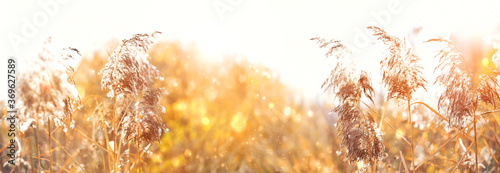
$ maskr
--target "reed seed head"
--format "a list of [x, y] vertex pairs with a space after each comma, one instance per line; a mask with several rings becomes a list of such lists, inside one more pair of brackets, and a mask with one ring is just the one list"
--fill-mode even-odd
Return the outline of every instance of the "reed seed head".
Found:
[[326, 54], [325, 52], [325, 57], [329, 57], [333, 56], [337, 58], [335, 59], [340, 59], [343, 55], [348, 54], [352, 53], [351, 52], [347, 47], [346, 45], [342, 44], [340, 40], [333, 39], [329, 40], [327, 40], [323, 38], [317, 37], [315, 37], [310, 39], [316, 41], [316, 44], [321, 48], [326, 48], [327, 50]]
[[113, 52], [110, 56], [104, 68], [100, 72], [103, 76], [101, 83], [102, 87], [110, 90], [108, 96], [112, 98], [120, 93], [133, 94], [137, 95], [139, 91], [142, 91], [148, 88], [150, 83], [155, 79], [160, 79], [162, 80], [156, 67], [150, 64], [148, 60], [150, 58], [148, 52], [151, 46], [156, 43], [156, 35], [161, 33], [159, 32], [155, 32], [151, 34], [136, 34], [130, 39], [123, 40], [119, 46]]
[[161, 89], [156, 88], [156, 89], [147, 90], [142, 98], [142, 101], [136, 103], [131, 109], [133, 112], [124, 115], [123, 120], [119, 125], [122, 130], [122, 139], [125, 141], [132, 141], [136, 142], [143, 141], [149, 143], [160, 141], [162, 131], [166, 128], [160, 116], [159, 117], [160, 113], [165, 113], [164, 107], [160, 105], [159, 100], [162, 93]]
[[366, 27], [372, 30], [377, 39], [383, 42], [387, 47], [388, 52], [380, 63], [383, 77], [382, 81], [388, 89], [388, 100], [392, 98], [407, 100], [411, 100], [413, 92], [415, 92], [420, 87], [425, 89], [425, 84], [426, 82], [422, 75], [422, 67], [416, 64], [419, 59], [412, 51], [411, 47], [408, 47], [405, 41], [388, 34], [381, 28], [374, 26]]
[[[363, 71], [358, 71], [352, 68], [347, 67], [342, 62], [337, 62], [336, 66], [331, 72], [329, 77], [323, 83], [322, 88], [326, 91], [330, 90], [335, 94], [335, 98], [340, 102], [334, 109], [340, 116], [337, 122], [338, 134], [342, 136], [341, 148], [344, 152], [344, 161], [351, 163], [359, 161], [364, 161], [370, 163], [375, 160], [382, 160], [385, 147], [381, 140], [380, 132], [376, 127], [374, 120], [372, 116], [363, 114], [360, 108], [361, 97], [364, 95], [373, 102], [373, 97], [374, 91], [371, 85], [371, 81], [367, 73]], [[328, 48], [327, 57], [335, 54], [338, 60], [345, 52], [350, 52], [339, 40], [333, 40], [326, 42], [320, 38], [314, 38], [310, 40], [318, 40], [317, 42], [321, 48]]]
[[106, 65], [100, 72], [103, 76], [101, 82], [101, 86], [109, 90], [108, 97], [113, 98], [113, 107], [108, 104], [102, 107], [102, 113], [107, 117], [106, 124], [109, 124], [109, 118], [115, 117], [119, 121], [117, 127], [121, 135], [122, 141], [127, 142], [144, 142], [151, 143], [156, 141], [160, 141], [161, 132], [166, 128], [159, 114], [164, 110], [159, 101], [162, 94], [162, 90], [153, 86], [154, 79], [158, 79], [163, 80], [156, 67], [149, 63], [149, 56], [148, 51], [152, 45], [156, 43], [156, 35], [161, 32], [155, 32], [151, 34], [136, 34], [130, 39], [123, 40], [121, 44], [116, 48], [110, 56]]
[[346, 149], [346, 157], [344, 160], [351, 164], [361, 161], [368, 163], [373, 160], [382, 160], [385, 156], [384, 152], [385, 148], [382, 142], [382, 138], [380, 136], [380, 131], [375, 127], [373, 127], [377, 125], [375, 123], [368, 121], [359, 121], [361, 122], [351, 123], [348, 128], [345, 135], [343, 135], [341, 147]]
[[[17, 102], [19, 109], [20, 128], [25, 122], [30, 123], [37, 118], [42, 125], [50, 119], [54, 121], [56, 127], [62, 126], [65, 133], [68, 127], [73, 129], [74, 123], [72, 119], [73, 105], [79, 103], [80, 99], [77, 91], [74, 85], [74, 81], [71, 73], [74, 72], [73, 67], [70, 66], [70, 61], [74, 59], [74, 54], [79, 54], [78, 50], [71, 48], [64, 49], [62, 55], [56, 55], [51, 47], [51, 40], [50, 38], [45, 42], [43, 50], [39, 53], [38, 58], [29, 63], [28, 67], [19, 71], [16, 89], [17, 97]], [[66, 126], [67, 122], [71, 126]]]
[[438, 102], [438, 108], [445, 111], [450, 125], [461, 128], [466, 124], [463, 122], [468, 122], [471, 117], [474, 116], [480, 102], [483, 102], [487, 104], [495, 105], [495, 100], [500, 98], [496, 88], [497, 84], [496, 74], [474, 74], [469, 68], [462, 54], [458, 51], [451, 41], [441, 38], [437, 38], [435, 39], [431, 39], [425, 42], [435, 42], [442, 45], [442, 47], [437, 54], [435, 58], [439, 58], [439, 65], [435, 68], [435, 72], [438, 71], [442, 73], [436, 79], [435, 83], [439, 83], [445, 86], [445, 90], [441, 95]]

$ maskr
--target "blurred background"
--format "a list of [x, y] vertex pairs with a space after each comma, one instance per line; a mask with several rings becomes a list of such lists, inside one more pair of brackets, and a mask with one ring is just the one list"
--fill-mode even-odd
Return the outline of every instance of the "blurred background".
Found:
[[[32, 1], [9, 1], [0, 6], [1, 59], [12, 56], [18, 59], [18, 69], [28, 68], [22, 63], [36, 58], [46, 38], [50, 36], [55, 47], [75, 47], [83, 54], [77, 66], [76, 86], [82, 98], [95, 94], [104, 96], [106, 92], [101, 90], [99, 72], [107, 61], [108, 56], [122, 39], [130, 38], [134, 34], [161, 31], [160, 42], [150, 51], [151, 61], [166, 80], [154, 83], [169, 93], [161, 98], [162, 105], [167, 109], [162, 118], [170, 131], [162, 136], [162, 143], [153, 145], [151, 154], [147, 156], [147, 170], [153, 172], [168, 170], [174, 172], [238, 171], [247, 172], [331, 172], [356, 170], [358, 165], [347, 165], [336, 152], [341, 141], [337, 137], [335, 123], [337, 116], [329, 111], [334, 107], [333, 95], [323, 92], [321, 85], [332, 68], [331, 62], [324, 57], [325, 52], [309, 39], [317, 36], [328, 39], [339, 39], [346, 43], [353, 52], [350, 63], [369, 72], [376, 92], [374, 106], [380, 114], [389, 116], [394, 127], [401, 133], [406, 134], [404, 123], [407, 118], [395, 103], [385, 101], [385, 90], [380, 83], [381, 77], [378, 64], [382, 58], [384, 49], [365, 28], [372, 25], [383, 27], [388, 33], [403, 38], [412, 45], [420, 57], [426, 79], [431, 85], [434, 81], [435, 53], [437, 49], [421, 42], [439, 36], [452, 39], [471, 62], [476, 62], [478, 66], [488, 66], [495, 49], [482, 39], [500, 33], [500, 4], [496, 1], [421, 1], [399, 0], [367, 1], [318, 1], [312, 2], [286, 1], [210, 0], [205, 1], [108, 1], [36, 0]], [[422, 116], [417, 116], [423, 130], [414, 133], [419, 136], [421, 155], [428, 155], [431, 150], [423, 149], [439, 144], [438, 138], [445, 132], [441, 129], [426, 130], [424, 128], [442, 126], [439, 122], [434, 124], [431, 112], [421, 109]], [[388, 155], [384, 169], [395, 170], [399, 169], [398, 153], [408, 149], [392, 130], [386, 129], [383, 137]], [[422, 91], [414, 97], [431, 105], [436, 105], [439, 87], [427, 87], [427, 92]], [[97, 105], [87, 104], [77, 118], [84, 122]], [[450, 164], [445, 160], [436, 161], [437, 169]], [[76, 128], [91, 129], [91, 123], [82, 123]], [[453, 150], [441, 153], [443, 157], [452, 156]], [[0, 92], [0, 99], [5, 100], [7, 92]], [[0, 71], [7, 71], [6, 65], [1, 65]], [[0, 81], [6, 81], [6, 75], [0, 75]], [[0, 86], [0, 91], [7, 91], [7, 86]], [[380, 129], [389, 128], [381, 123]], [[428, 146], [424, 141], [432, 141]]]
[[[150, 33], [154, 31], [161, 31], [163, 40], [180, 41], [182, 45], [193, 44], [203, 53], [203, 58], [219, 62], [225, 54], [234, 54], [243, 55], [251, 62], [260, 62], [280, 74], [283, 83], [309, 98], [315, 98], [321, 94], [318, 89], [330, 68], [325, 63], [322, 52], [309, 39], [316, 36], [340, 39], [349, 44], [355, 52], [353, 56], [359, 66], [374, 74], [374, 79], [379, 79], [378, 67], [372, 65], [379, 62], [378, 56], [373, 56], [375, 41], [364, 28], [370, 25], [379, 25], [394, 35], [402, 37], [407, 35], [415, 28], [421, 28], [419, 34], [410, 40], [419, 45], [421, 41], [437, 36], [447, 37], [453, 33], [469, 38], [497, 33], [499, 27], [498, 18], [500, 14], [497, 1], [482, 1], [478, 2], [462, 1], [428, 1], [386, 0], [378, 2], [366, 1], [319, 1], [312, 3], [307, 2], [224, 0], [192, 1], [147, 1], [143, 2], [129, 1], [102, 1], [41, 0], [37, 1], [9, 1], [0, 7], [1, 20], [0, 32], [3, 38], [0, 43], [2, 57], [14, 56], [21, 60], [35, 57], [46, 37], [53, 37], [56, 46], [70, 46], [78, 48], [85, 54], [90, 54], [106, 45], [112, 39], [123, 39], [137, 33]], [[430, 56], [421, 59], [432, 59]]]

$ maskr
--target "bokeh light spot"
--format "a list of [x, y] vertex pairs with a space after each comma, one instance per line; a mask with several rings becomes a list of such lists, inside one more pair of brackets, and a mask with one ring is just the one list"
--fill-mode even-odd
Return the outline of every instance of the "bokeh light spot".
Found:
[[291, 108], [287, 106], [284, 110], [284, 112], [285, 116], [289, 116], [291, 113]]
[[209, 118], [205, 117], [203, 117], [201, 121], [203, 125], [208, 125], [210, 121]]
[[313, 115], [313, 111], [309, 110], [307, 113], [308, 118], [309, 117], [312, 117]]
[[274, 103], [269, 103], [268, 106], [270, 109], [274, 108]]
[[231, 129], [237, 133], [239, 133], [245, 129], [246, 127], [246, 117], [245, 117], [239, 112], [232, 117], [230, 125]]
[[482, 59], [482, 65], [486, 67], [487, 66], [489, 66], [489, 59], [485, 57], [485, 58]]

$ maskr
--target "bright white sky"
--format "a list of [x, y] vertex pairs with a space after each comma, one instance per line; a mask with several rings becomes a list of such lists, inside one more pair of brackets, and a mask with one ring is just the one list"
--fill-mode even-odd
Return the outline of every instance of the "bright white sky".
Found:
[[[57, 0], [8, 1], [3, 0], [0, 6], [0, 56], [2, 60], [0, 81], [6, 81], [6, 57], [15, 56], [21, 69], [26, 68], [21, 61], [33, 59], [41, 48], [43, 41], [51, 35], [54, 44], [59, 47], [75, 47], [85, 54], [101, 48], [112, 38], [125, 39], [136, 33], [149, 33], [156, 30], [163, 32], [161, 39], [180, 40], [185, 43], [196, 42], [202, 53], [206, 53], [207, 58], [218, 59], [222, 53], [237, 53], [245, 56], [253, 62], [260, 62], [278, 72], [283, 82], [304, 94], [309, 98], [315, 98], [323, 93], [320, 87], [330, 68], [324, 57], [325, 50], [321, 50], [309, 38], [317, 36], [328, 38], [338, 38], [359, 49], [359, 53], [355, 53], [353, 58], [359, 67], [370, 72], [373, 76], [373, 82], [376, 86], [381, 82], [378, 64], [381, 58], [380, 47], [374, 46], [363, 47], [355, 42], [355, 38], [364, 33], [364, 27], [378, 20], [377, 14], [390, 14], [383, 25], [389, 33], [404, 37], [414, 27], [423, 26], [423, 31], [416, 39], [418, 48], [419, 42], [438, 35], [446, 37], [451, 33], [458, 32], [468, 35], [487, 35], [493, 33], [499, 33], [500, 5], [499, 1], [461, 1], [451, 0], [439, 2], [428, 0], [417, 1], [405, 0], [360, 1], [356, 0], [347, 1], [335, 0], [309, 1], [261, 0], [218, 0], [198, 1], [192, 0], [158, 1], [151, 0], [139, 1], [106, 1], [92, 0], [82, 1], [68, 0], [58, 3], [59, 8], [50, 16], [38, 3]], [[9, 41], [9, 35], [16, 34], [23, 37], [22, 31], [27, 22], [42, 21], [44, 14], [48, 16], [47, 23], [35, 26], [38, 31], [15, 51], [14, 47]], [[0, 87], [0, 98], [6, 98], [6, 83]], [[399, 2], [398, 10], [390, 12], [392, 1]], [[424, 64], [432, 65], [429, 56], [421, 55]], [[223, 12], [222, 19], [214, 3], [228, 10]], [[376, 43], [372, 40], [368, 44]]]

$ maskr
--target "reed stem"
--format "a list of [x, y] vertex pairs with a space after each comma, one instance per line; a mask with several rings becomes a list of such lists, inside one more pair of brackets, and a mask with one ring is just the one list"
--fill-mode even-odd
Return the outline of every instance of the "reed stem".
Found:
[[413, 173], [414, 171], [415, 173], [415, 165], [414, 160], [415, 162], [414, 152], [414, 148], [413, 131], [413, 127], [411, 119], [411, 106], [409, 98], [408, 100], [408, 108], [409, 120], [408, 120], [410, 127], [410, 140], [411, 144], [410, 145], [411, 149], [412, 163], [411, 168]]
[[48, 122], [48, 133], [49, 137], [48, 141], [49, 151], [48, 149], [49, 153], [49, 173], [50, 173], [54, 172], [52, 170], [52, 156], [51, 151], [52, 153], [51, 140], [52, 136], [51, 135], [51, 120], [49, 117]]

